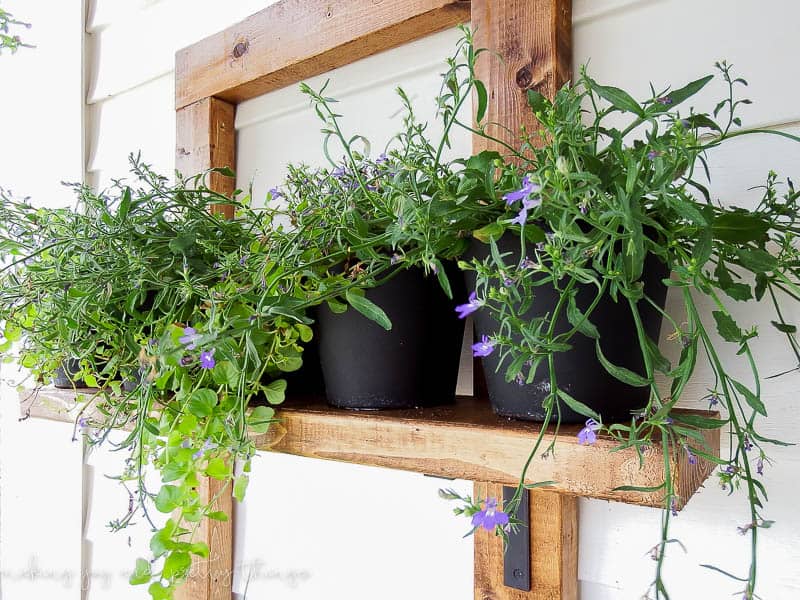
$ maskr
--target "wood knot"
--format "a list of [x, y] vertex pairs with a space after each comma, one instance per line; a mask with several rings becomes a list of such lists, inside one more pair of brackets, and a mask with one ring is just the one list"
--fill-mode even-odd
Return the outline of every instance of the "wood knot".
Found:
[[232, 56], [237, 59], [242, 57], [248, 51], [249, 47], [249, 42], [246, 40], [237, 43], [234, 47], [232, 51]]
[[515, 79], [517, 84], [520, 88], [527, 89], [531, 84], [533, 80], [533, 76], [528, 66], [526, 65], [517, 71]]

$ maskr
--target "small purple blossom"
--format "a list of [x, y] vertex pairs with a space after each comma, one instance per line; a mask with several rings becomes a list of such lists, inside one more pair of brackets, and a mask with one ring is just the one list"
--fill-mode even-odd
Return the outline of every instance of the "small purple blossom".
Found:
[[245, 266], [248, 256], [249, 255], [245, 254], [240, 258], [239, 263], [241, 266]]
[[591, 445], [595, 443], [597, 438], [596, 432], [602, 428], [602, 425], [592, 418], [590, 418], [585, 422], [585, 426], [578, 432], [578, 443], [581, 445]]
[[477, 300], [476, 294], [475, 290], [469, 295], [467, 303], [456, 306], [455, 310], [458, 314], [458, 318], [464, 318], [470, 314], [474, 313], [482, 306], [481, 302]]
[[664, 97], [660, 97], [655, 100], [656, 102], [662, 105], [667, 106], [671, 105], [673, 102], [672, 98], [669, 96], [662, 96]]
[[180, 447], [184, 449], [188, 449], [192, 447], [192, 443], [190, 439], [187, 438], [181, 441]]
[[178, 341], [182, 344], [186, 346], [187, 349], [192, 350], [196, 348], [197, 342], [201, 336], [194, 328], [190, 327], [186, 327], [182, 330], [184, 335], [180, 337]]
[[652, 161], [654, 161], [657, 157], [661, 155], [661, 152], [656, 150], [650, 150], [647, 154], [647, 158]]
[[531, 195], [539, 190], [540, 186], [532, 181], [530, 177], [526, 175], [522, 181], [522, 187], [518, 190], [505, 194], [503, 198], [509, 206], [514, 202], [522, 200], [523, 201], [527, 200]]
[[194, 361], [193, 357], [189, 356], [190, 355], [186, 355], [181, 358], [180, 362], [182, 366], [186, 366], [190, 365]]
[[480, 341], [472, 345], [473, 355], [475, 357], [485, 357], [489, 355], [493, 352], [495, 346], [494, 342], [489, 339], [486, 335], [483, 335]]
[[742, 443], [743, 444], [743, 448], [745, 452], [748, 452], [753, 449], [753, 445], [748, 436], [745, 436]]
[[390, 265], [395, 265], [401, 260], [401, 256], [396, 253], [395, 253], [391, 256], [390, 261]]
[[709, 410], [720, 403], [720, 399], [718, 394], [716, 392], [712, 392], [708, 398], [709, 402]]
[[484, 509], [474, 514], [472, 518], [472, 525], [477, 528], [482, 527], [488, 531], [492, 531], [498, 526], [506, 526], [509, 522], [509, 518], [507, 514], [501, 510], [497, 508], [497, 499], [493, 498], [487, 498], [484, 502]]
[[530, 269], [535, 267], [535, 263], [532, 261], [526, 256], [520, 263], [519, 265], [519, 269]]
[[510, 222], [513, 224], [519, 224], [520, 226], [524, 225], [527, 220], [528, 216], [528, 211], [533, 208], [541, 204], [541, 200], [540, 196], [530, 200], [526, 199], [522, 201], [522, 206], [517, 216]]
[[201, 368], [206, 369], [213, 369], [216, 363], [213, 357], [215, 350], [213, 347], [210, 351], [204, 351], [200, 353], [199, 359]]
[[691, 451], [691, 449], [687, 446], [686, 445], [685, 450], [687, 454], [688, 462], [691, 465], [696, 465], [698, 461], [698, 460], [697, 456]]
[[339, 179], [343, 178], [346, 173], [346, 169], [342, 166], [338, 166], [332, 171], [331, 172], [331, 176], [337, 179]]
[[677, 517], [678, 515], [678, 511], [677, 502], [674, 498], [671, 502], [671, 506], [670, 507], [672, 516]]
[[733, 464], [728, 464], [724, 470], [726, 474], [732, 475], [736, 473], [736, 468]]
[[764, 465], [764, 463], [763, 458], [759, 457], [756, 462], [756, 468], [758, 475], [763, 475]]
[[209, 438], [205, 440], [205, 441], [202, 447], [193, 454], [193, 458], [196, 460], [200, 459], [204, 454], [207, 451], [215, 449], [219, 446]]
[[274, 187], [269, 190], [269, 194], [270, 194], [272, 199], [278, 199], [285, 198], [285, 194], [276, 187]]
[[376, 158], [375, 162], [378, 166], [388, 161], [388, 157], [386, 153], [382, 153]]

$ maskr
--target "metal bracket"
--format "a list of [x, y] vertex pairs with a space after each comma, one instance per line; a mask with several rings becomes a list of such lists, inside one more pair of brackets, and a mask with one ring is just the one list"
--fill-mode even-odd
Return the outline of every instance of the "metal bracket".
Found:
[[[513, 588], [523, 591], [531, 591], [530, 510], [530, 493], [528, 489], [523, 489], [516, 516], [522, 523], [516, 530], [508, 532], [508, 542], [505, 548], [504, 557], [504, 585]], [[513, 497], [516, 491], [515, 487], [503, 486], [503, 499], [504, 507]]]

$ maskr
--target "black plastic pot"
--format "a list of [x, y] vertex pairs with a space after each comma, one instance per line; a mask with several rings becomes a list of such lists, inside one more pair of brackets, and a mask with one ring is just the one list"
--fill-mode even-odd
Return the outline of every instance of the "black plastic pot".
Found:
[[53, 386], [60, 389], [66, 389], [87, 388], [86, 382], [80, 379], [76, 379], [77, 374], [81, 371], [80, 364], [78, 359], [63, 360], [61, 365], [56, 370], [53, 379]]
[[[301, 344], [303, 348], [302, 357], [303, 363], [301, 368], [296, 371], [281, 374], [281, 377], [287, 381], [287, 399], [294, 397], [304, 397], [323, 396], [325, 392], [324, 382], [320, 363], [319, 332], [318, 324], [316, 322], [312, 325], [313, 337], [310, 342]], [[313, 310], [309, 317], [315, 318], [317, 312]]]
[[335, 314], [324, 304], [318, 312], [320, 355], [327, 400], [335, 406], [352, 409], [394, 409], [427, 406], [449, 402], [454, 399], [464, 324], [458, 321], [452, 305], [433, 278], [426, 279], [420, 269], [408, 269], [399, 272], [384, 285], [367, 291], [366, 297], [382, 308], [393, 323], [389, 332], [351, 308], [341, 314]]
[[[554, 354], [555, 375], [560, 387], [601, 415], [605, 423], [630, 419], [631, 413], [646, 406], [650, 391], [648, 387], [632, 387], [611, 376], [599, 362], [596, 354], [595, 341], [578, 333], [570, 340], [571, 350]], [[544, 421], [545, 413], [542, 404], [550, 392], [550, 378], [546, 364], [541, 364], [532, 383], [505, 382], [506, 361], [498, 370], [499, 352], [482, 358], [490, 400], [497, 415], [533, 421]], [[627, 302], [623, 297], [616, 303], [606, 294], [592, 312], [590, 320], [598, 328], [602, 352], [610, 362], [638, 373], [645, 373], [635, 325]], [[662, 280], [668, 276], [667, 268], [652, 255], [646, 259], [642, 278], [646, 294], [656, 303], [664, 307], [667, 289]], [[552, 286], [543, 285], [536, 288], [535, 300], [525, 317], [536, 318], [553, 311], [559, 299], [559, 294]], [[640, 302], [638, 306], [646, 333], [652, 340], [658, 340], [662, 316], [649, 303]], [[498, 330], [498, 322], [485, 310], [479, 310], [473, 314], [476, 336], [490, 336]], [[519, 239], [507, 233], [498, 242], [499, 251], [509, 253], [508, 262], [519, 262]], [[576, 301], [578, 308], [585, 312], [596, 295], [595, 286], [583, 286], [578, 290]], [[562, 401], [560, 419], [562, 423], [581, 422], [587, 418], [567, 408]], [[473, 239], [469, 252], [470, 257], [486, 258], [490, 251], [489, 246]], [[572, 328], [563, 315], [557, 322], [555, 333], [562, 333]], [[468, 289], [475, 289], [475, 272], [466, 272]]]

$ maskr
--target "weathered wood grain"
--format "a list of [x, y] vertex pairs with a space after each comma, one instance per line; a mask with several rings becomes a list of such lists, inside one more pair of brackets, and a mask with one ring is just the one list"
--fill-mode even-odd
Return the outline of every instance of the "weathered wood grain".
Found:
[[[482, 529], [475, 531], [475, 600], [493, 600], [501, 598], [508, 600], [577, 600], [578, 532], [578, 513], [577, 498], [561, 494], [533, 489], [530, 496], [531, 580], [531, 591], [525, 592], [504, 586], [504, 550], [501, 538]], [[502, 499], [502, 484], [475, 483], [473, 495], [477, 498], [492, 497]]]
[[[235, 106], [218, 98], [207, 98], [179, 109], [176, 113], [176, 169], [185, 176], [193, 176], [211, 168], [236, 167], [234, 117], [235, 119]], [[210, 189], [230, 197], [235, 188], [235, 179], [218, 173], [211, 173], [206, 183]], [[233, 216], [233, 207], [229, 205], [218, 205], [214, 209], [229, 218]]]
[[[461, 398], [453, 405], [433, 408], [371, 412], [355, 412], [334, 408], [316, 400], [291, 400], [276, 412], [278, 421], [267, 434], [252, 436], [258, 449], [302, 456], [392, 468], [460, 479], [516, 485], [525, 462], [533, 447], [540, 425], [496, 417], [486, 402], [470, 398]], [[569, 495], [607, 499], [648, 506], [662, 506], [662, 492], [614, 491], [616, 487], [627, 485], [650, 487], [660, 485], [664, 476], [663, 455], [655, 443], [649, 450], [642, 468], [633, 450], [609, 451], [616, 446], [614, 441], [602, 435], [592, 447], [577, 444], [578, 425], [563, 425], [556, 435], [551, 427], [546, 438], [548, 442], [555, 436], [555, 451], [549, 457], [535, 456], [526, 478], [527, 483], [555, 481], [548, 490]], [[21, 406], [32, 417], [74, 422], [80, 408], [72, 391], [44, 389], [34, 398], [25, 393]], [[689, 465], [684, 449], [672, 449], [669, 457], [681, 508], [713, 470], [714, 464], [700, 459], [697, 465]], [[719, 453], [719, 430], [704, 432], [711, 454]], [[714, 416], [703, 411], [680, 411]], [[92, 415], [91, 405], [86, 414]]]
[[[473, 0], [471, 4], [471, 23], [475, 33], [475, 45], [490, 50], [478, 58], [476, 74], [486, 85], [488, 93], [487, 121], [497, 124], [488, 128], [490, 134], [514, 147], [519, 147], [520, 128], [525, 127], [529, 133], [537, 128], [537, 122], [527, 103], [527, 90], [533, 89], [552, 99], [557, 90], [571, 78], [572, 49], [571, 0]], [[485, 149], [507, 152], [500, 145], [475, 135], [473, 139], [473, 151], [478, 152]]]
[[469, 2], [462, 0], [407, 0], [403, 2], [364, 0], [331, 0], [327, 2], [308, 2], [304, 0], [284, 0], [262, 10], [241, 22], [176, 53], [176, 107], [181, 108], [208, 97], [217, 97], [235, 104], [436, 32], [470, 20]]

